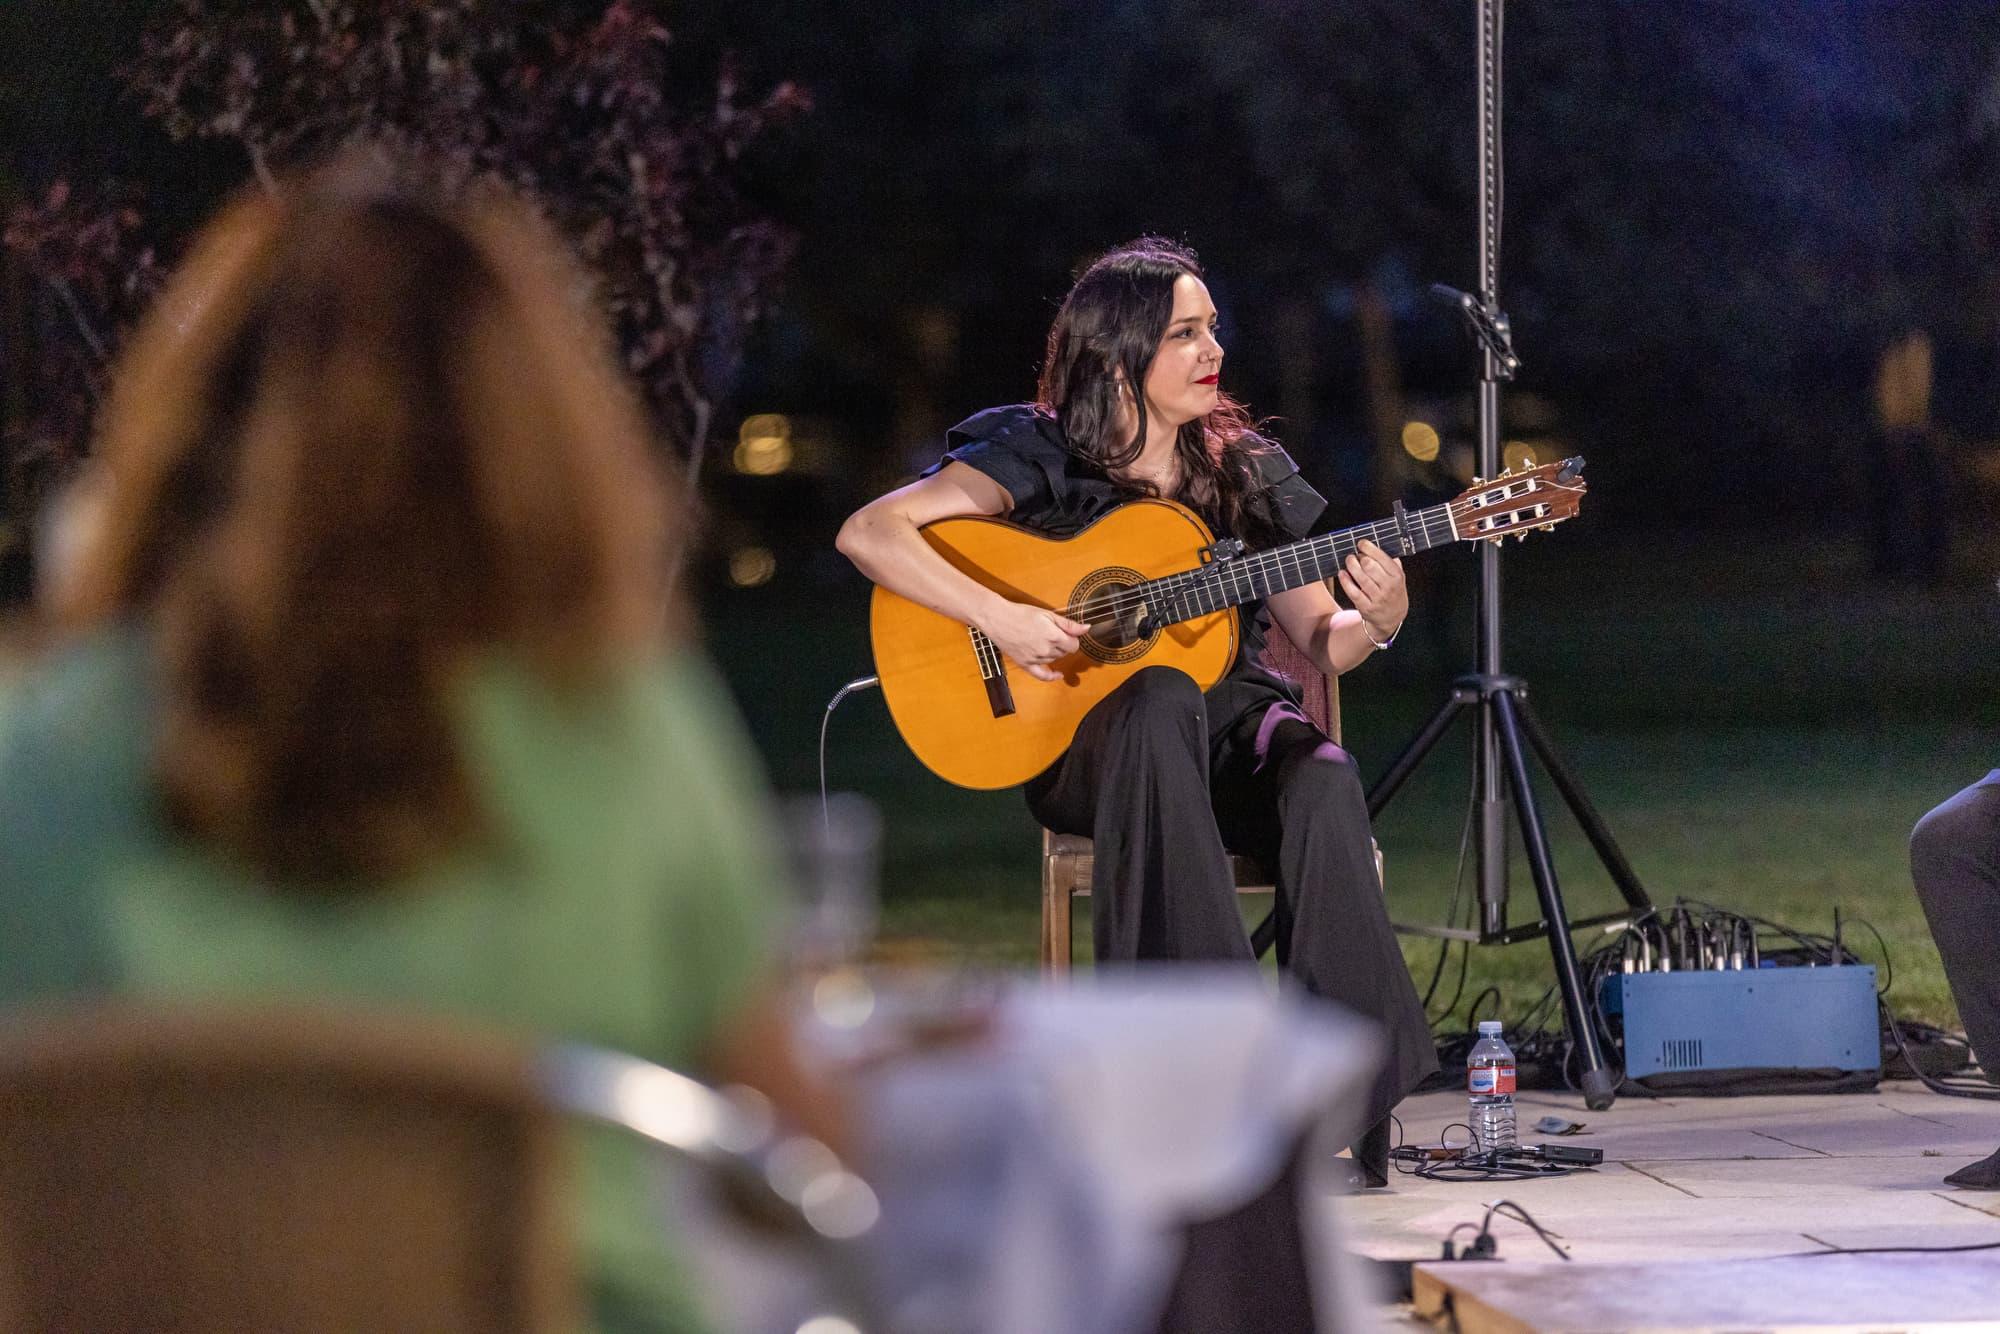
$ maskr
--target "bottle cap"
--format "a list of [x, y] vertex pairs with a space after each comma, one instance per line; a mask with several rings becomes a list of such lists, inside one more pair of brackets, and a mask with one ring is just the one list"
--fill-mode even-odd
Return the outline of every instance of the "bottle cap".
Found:
[[1503, 1030], [1503, 1023], [1498, 1020], [1485, 1020], [1478, 1023], [1478, 1032], [1483, 1036], [1499, 1036]]

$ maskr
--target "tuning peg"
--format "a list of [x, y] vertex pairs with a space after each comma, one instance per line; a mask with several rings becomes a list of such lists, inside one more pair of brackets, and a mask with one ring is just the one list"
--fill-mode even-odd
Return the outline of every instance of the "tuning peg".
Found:
[[1475, 474], [1472, 480], [1475, 486], [1485, 485], [1486, 479]]

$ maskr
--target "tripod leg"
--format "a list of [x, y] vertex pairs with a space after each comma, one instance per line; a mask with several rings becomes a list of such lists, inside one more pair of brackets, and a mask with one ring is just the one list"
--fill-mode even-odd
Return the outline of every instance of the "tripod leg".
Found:
[[1568, 920], [1554, 866], [1532, 790], [1519, 729], [1519, 715], [1512, 692], [1503, 688], [1491, 694], [1499, 737], [1511, 778], [1521, 832], [1540, 900], [1568, 1028], [1577, 1049], [1586, 1104], [1592, 1111], [1610, 1108], [1615, 1096], [1613, 1079], [1607, 1071], [1582, 988]]
[[1527, 698], [1523, 696], [1516, 701], [1521, 729], [1593, 848], [1629, 906], [1642, 910], [1651, 908], [1652, 901], [1583, 789], [1546, 732]]
[[1481, 937], [1492, 938], [1503, 934], [1507, 928], [1510, 865], [1508, 856], [1507, 807], [1508, 778], [1504, 753], [1498, 739], [1497, 711], [1489, 695], [1478, 705], [1477, 742], [1474, 758], [1474, 784], [1476, 855], [1476, 884]]
[[1461, 692], [1454, 690], [1452, 697], [1446, 700], [1367, 793], [1368, 813], [1372, 820], [1384, 808], [1470, 700]]

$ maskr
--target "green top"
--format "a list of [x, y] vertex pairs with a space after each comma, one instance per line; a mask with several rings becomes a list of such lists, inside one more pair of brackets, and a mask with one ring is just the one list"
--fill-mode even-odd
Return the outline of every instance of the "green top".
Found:
[[[687, 1070], [767, 971], [779, 871], [753, 764], [726, 694], [703, 660], [686, 654], [625, 672], [615, 683], [581, 697], [546, 686], [518, 666], [492, 663], [470, 674], [456, 701], [461, 739], [492, 836], [445, 862], [365, 895], [319, 895], [273, 886], [165, 828], [149, 777], [154, 685], [146, 638], [127, 630], [84, 642], [23, 681], [0, 706], [0, 1006], [37, 998], [120, 992], [169, 996], [348, 997], [471, 1019], [528, 1036], [577, 1038]], [[600, 1131], [585, 1134], [581, 1165], [583, 1251], [592, 1268], [594, 1311], [606, 1329], [699, 1330], [686, 1280], [669, 1252], [640, 1147]]]

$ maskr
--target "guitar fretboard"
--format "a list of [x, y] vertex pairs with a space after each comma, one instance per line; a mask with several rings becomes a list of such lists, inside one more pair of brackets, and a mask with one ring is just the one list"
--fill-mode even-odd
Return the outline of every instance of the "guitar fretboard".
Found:
[[1335, 576], [1345, 559], [1367, 539], [1397, 558], [1458, 540], [1448, 503], [1300, 541], [1266, 551], [1215, 560], [1194, 569], [1149, 581], [1126, 590], [1119, 601], [1141, 597], [1154, 624], [1174, 624]]

